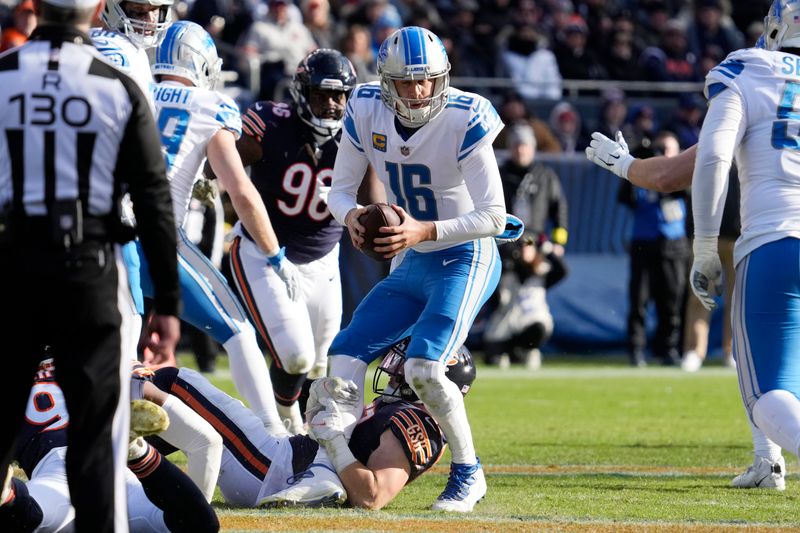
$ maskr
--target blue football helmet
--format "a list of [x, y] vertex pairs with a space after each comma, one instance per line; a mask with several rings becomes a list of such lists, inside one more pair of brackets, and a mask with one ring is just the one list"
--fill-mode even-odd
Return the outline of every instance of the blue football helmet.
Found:
[[[148, 48], [156, 46], [160, 43], [164, 33], [172, 21], [172, 12], [173, 0], [106, 0], [101, 17], [109, 29], [122, 33], [138, 48]], [[156, 6], [156, 22], [148, 22], [127, 14], [122, 5], [126, 1], [137, 4]]]
[[222, 61], [218, 56], [215, 44], [211, 37], [202, 27], [195, 23], [187, 21], [180, 21], [171, 25], [167, 30], [162, 41], [155, 52], [155, 60], [151, 67], [151, 71], [154, 76], [163, 75], [171, 75], [178, 76], [188, 79], [197, 87], [214, 91], [221, 69]]
[[767, 15], [764, 20], [765, 31], [764, 32], [764, 48], [768, 50], [777, 50], [781, 48], [800, 47], [800, 0], [774, 0]]
[[[414, 128], [422, 126], [440, 114], [444, 109], [448, 101], [450, 64], [443, 44], [437, 36], [426, 29], [414, 26], [402, 28], [391, 35], [382, 43], [378, 53], [377, 68], [380, 81], [382, 100], [392, 111], [404, 126]], [[429, 79], [434, 81], [432, 96], [421, 100], [401, 98], [397, 91], [393, 80], [420, 80]]]

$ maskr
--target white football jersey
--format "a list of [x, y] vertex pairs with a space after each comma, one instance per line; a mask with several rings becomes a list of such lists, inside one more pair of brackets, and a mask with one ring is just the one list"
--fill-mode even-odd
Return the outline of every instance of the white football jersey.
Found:
[[153, 86], [152, 94], [156, 109], [156, 122], [161, 135], [161, 142], [167, 165], [167, 176], [170, 182], [171, 192], [176, 225], [182, 225], [191, 197], [192, 187], [206, 159], [206, 147], [213, 136], [222, 128], [232, 131], [237, 139], [241, 136], [241, 118], [238, 108], [232, 99], [218, 92], [184, 85], [173, 81], [166, 81]]
[[127, 74], [137, 83], [144, 95], [149, 98], [153, 77], [150, 70], [149, 61], [146, 50], [137, 48], [124, 34], [98, 27], [90, 29], [89, 34], [95, 46], [108, 61]]
[[[478, 95], [450, 88], [448, 102], [441, 114], [406, 139], [399, 133], [395, 124], [395, 116], [382, 101], [379, 81], [356, 86], [348, 102], [344, 120], [344, 133], [352, 144], [366, 156], [385, 188], [389, 203], [396, 203], [417, 220], [428, 221], [446, 220], [464, 215], [476, 209], [464, 179], [486, 181], [479, 186], [485, 191], [496, 187], [502, 200], [502, 185], [500, 180], [490, 180], [483, 176], [464, 176], [461, 170], [461, 162], [477, 149], [491, 144], [503, 126], [497, 112], [488, 100]], [[453, 245], [429, 241], [414, 245], [415, 251], [426, 252], [441, 249]]]
[[761, 245], [788, 237], [800, 238], [800, 97], [800, 57], [787, 53], [751, 48], [733, 52], [707, 75], [705, 91], [709, 101], [725, 90], [733, 90], [740, 96], [744, 113], [743, 120], [744, 136], [736, 148], [735, 155], [741, 187], [741, 235], [736, 243], [735, 256], [736, 263]]

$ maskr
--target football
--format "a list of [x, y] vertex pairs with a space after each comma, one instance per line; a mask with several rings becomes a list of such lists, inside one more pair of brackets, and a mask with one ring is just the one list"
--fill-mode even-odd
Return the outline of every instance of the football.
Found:
[[385, 237], [391, 234], [379, 232], [379, 228], [387, 226], [396, 226], [401, 224], [401, 220], [399, 216], [388, 204], [381, 203], [366, 205], [367, 211], [359, 217], [359, 222], [365, 229], [365, 242], [361, 251], [373, 259], [380, 261], [388, 261], [381, 254], [374, 251], [374, 239], [377, 237]]

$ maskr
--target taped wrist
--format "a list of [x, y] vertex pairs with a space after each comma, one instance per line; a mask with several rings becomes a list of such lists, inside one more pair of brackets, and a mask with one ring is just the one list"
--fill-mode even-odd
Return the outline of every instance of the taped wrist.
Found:
[[332, 464], [337, 472], [340, 473], [351, 464], [356, 462], [357, 460], [350, 449], [344, 435], [340, 434], [330, 440], [321, 443], [327, 452]]

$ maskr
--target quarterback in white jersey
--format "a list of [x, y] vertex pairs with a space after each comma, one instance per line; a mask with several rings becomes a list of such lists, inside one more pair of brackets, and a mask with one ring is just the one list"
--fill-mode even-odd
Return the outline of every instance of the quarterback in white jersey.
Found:
[[[296, 269], [284, 256], [272, 228], [263, 202], [244, 171], [234, 143], [241, 133], [241, 120], [236, 106], [230, 99], [213, 90], [222, 65], [212, 39], [199, 25], [181, 20], [168, 28], [162, 43], [156, 51], [152, 70], [158, 82], [152, 90], [170, 184], [177, 225], [182, 224], [191, 195], [192, 186], [206, 157], [228, 193], [234, 207], [254, 240], [264, 254], [264, 262], [269, 263], [286, 285], [290, 296], [296, 291]], [[257, 342], [255, 331], [224, 278], [179, 227], [178, 234], [179, 276], [184, 304], [181, 318], [210, 335], [225, 348], [230, 357], [232, 377], [238, 389], [264, 423], [277, 431], [283, 427], [275, 406], [266, 363]], [[153, 288], [144, 256], [140, 249], [141, 283], [144, 296], [151, 296]]]
[[796, 303], [800, 297], [800, 134], [800, 110], [797, 97], [800, 92], [800, 3], [796, 0], [775, 0], [765, 21], [764, 49], [753, 48], [732, 53], [707, 76], [705, 91], [710, 103], [698, 146], [692, 189], [695, 225], [694, 262], [690, 279], [693, 291], [708, 309], [716, 306], [713, 298], [720, 288], [721, 267], [717, 251], [717, 240], [731, 162], [735, 156], [741, 184], [742, 233], [735, 246], [736, 278], [732, 312], [735, 355], [741, 393], [749, 416], [756, 426], [781, 447], [796, 454], [800, 451], [800, 310]]
[[[358, 86], [349, 100], [344, 121], [344, 136], [336, 160], [328, 206], [335, 218], [347, 227], [355, 247], [363, 246], [363, 228], [357, 219], [366, 209], [356, 204], [356, 191], [369, 162], [374, 168], [402, 222], [376, 241], [385, 258], [394, 257], [394, 271], [368, 294], [356, 310], [349, 326], [335, 337], [330, 350], [330, 374], [352, 380], [362, 389], [367, 365], [399, 339], [411, 335], [404, 372], [408, 382], [441, 426], [451, 447], [453, 461], [448, 485], [434, 504], [434, 509], [468, 512], [487, 490], [483, 471], [476, 456], [461, 393], [445, 376], [445, 362], [464, 341], [478, 310], [496, 288], [501, 268], [494, 236], [502, 233], [506, 220], [503, 190], [491, 143], [503, 126], [493, 106], [484, 97], [449, 88], [449, 61], [440, 39], [428, 30], [408, 26], [389, 36], [380, 48], [377, 65], [381, 81]], [[350, 459], [343, 451], [354, 421], [350, 420], [341, 439], [322, 442], [338, 472], [347, 467]]]

